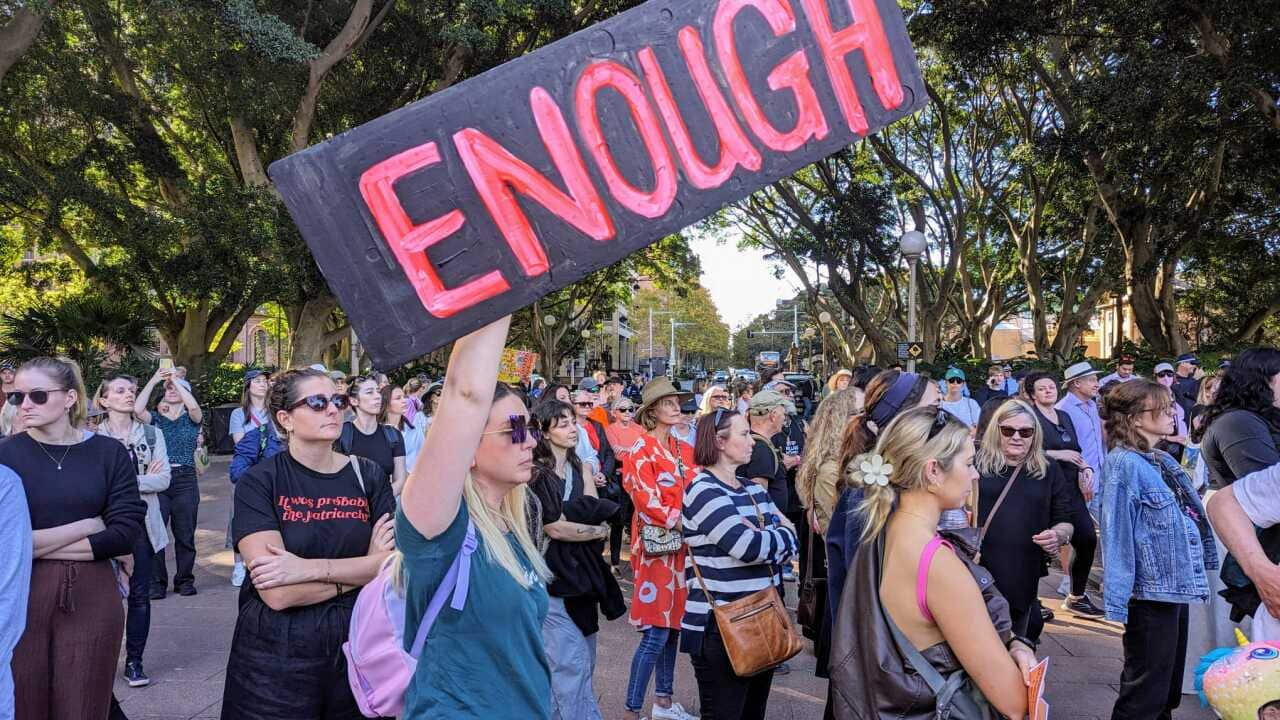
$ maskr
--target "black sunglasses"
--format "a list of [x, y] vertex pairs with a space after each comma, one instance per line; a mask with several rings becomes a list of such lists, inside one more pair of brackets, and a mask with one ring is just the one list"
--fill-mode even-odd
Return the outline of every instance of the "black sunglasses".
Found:
[[950, 378], [946, 380], [948, 384], [964, 384], [966, 380], [959, 378]]
[[1157, 373], [1157, 377], [1164, 378], [1173, 377], [1176, 373], [1164, 371], [1166, 372]]
[[581, 402], [577, 402], [574, 404], [578, 407], [591, 408], [595, 407], [594, 403], [590, 401], [585, 401]]
[[1015, 428], [1007, 426], [1000, 426], [1000, 433], [1006, 438], [1012, 438], [1015, 434], [1024, 439], [1029, 439], [1033, 437], [1035, 433], [1035, 428]]
[[305, 405], [310, 409], [317, 412], [324, 412], [330, 403], [339, 411], [344, 410], [349, 406], [349, 399], [347, 395], [341, 394], [326, 395], [322, 394], [308, 396], [303, 398], [286, 408], [287, 411], [292, 411]]
[[615, 410], [620, 413], [624, 413], [629, 414], [634, 413], [634, 407], [620, 407]]
[[21, 406], [28, 396], [35, 405], [43, 405], [47, 403], [51, 393], [62, 392], [67, 392], [66, 388], [59, 388], [50, 390], [34, 390], [28, 393], [20, 391], [15, 391], [8, 393], [7, 398], [9, 404], [16, 406]]
[[542, 432], [536, 428], [529, 426], [529, 417], [522, 415], [513, 415], [508, 417], [510, 427], [499, 430], [482, 433], [484, 435], [510, 433], [512, 445], [518, 445], [523, 444], [527, 438], [532, 438], [536, 443], [542, 439]]

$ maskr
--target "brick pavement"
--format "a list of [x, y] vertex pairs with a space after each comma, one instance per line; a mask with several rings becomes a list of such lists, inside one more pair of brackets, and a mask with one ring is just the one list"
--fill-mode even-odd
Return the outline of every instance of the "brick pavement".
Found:
[[[229, 584], [231, 553], [223, 548], [230, 495], [225, 458], [215, 458], [211, 470], [202, 480], [202, 500], [197, 541], [199, 556], [196, 578], [199, 594], [189, 598], [172, 595], [153, 603], [151, 632], [144, 663], [153, 683], [148, 688], [132, 689], [118, 680], [115, 693], [131, 720], [180, 720], [218, 718], [225, 666], [235, 621], [236, 589]], [[1065, 619], [1056, 620], [1047, 627], [1041, 654], [1053, 657], [1048, 694], [1054, 720], [1088, 720], [1108, 718], [1115, 699], [1121, 665], [1120, 626], [1112, 624]], [[595, 685], [606, 720], [621, 719], [630, 661], [638, 638], [622, 619], [604, 624], [600, 636]], [[826, 684], [813, 676], [814, 658], [808, 651], [792, 661], [793, 673], [774, 681], [768, 716], [777, 720], [821, 720]], [[688, 660], [683, 655], [677, 665], [676, 699], [692, 711], [696, 708], [696, 687]], [[1174, 715], [1176, 720], [1208, 720], [1214, 716], [1191, 697], [1184, 695], [1183, 706]], [[1056, 573], [1042, 583], [1042, 595], [1050, 599], [1058, 577]], [[795, 601], [795, 591], [790, 587], [788, 601]]]

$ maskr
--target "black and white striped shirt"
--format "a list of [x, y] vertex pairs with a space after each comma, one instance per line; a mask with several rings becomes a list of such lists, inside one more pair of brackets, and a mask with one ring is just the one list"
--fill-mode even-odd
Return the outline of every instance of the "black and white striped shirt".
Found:
[[[797, 538], [792, 531], [778, 524], [779, 513], [766, 490], [750, 480], [739, 478], [742, 488], [732, 489], [706, 470], [702, 470], [685, 491], [682, 518], [683, 535], [689, 550], [686, 566], [686, 578], [689, 592], [681, 628], [681, 650], [690, 653], [699, 652], [710, 609], [702, 587], [694, 573], [691, 563], [696, 562], [708, 589], [718, 604], [732, 601], [773, 585], [781, 585], [780, 564], [789, 561], [797, 551]], [[757, 504], [767, 525], [762, 530], [756, 509]]]

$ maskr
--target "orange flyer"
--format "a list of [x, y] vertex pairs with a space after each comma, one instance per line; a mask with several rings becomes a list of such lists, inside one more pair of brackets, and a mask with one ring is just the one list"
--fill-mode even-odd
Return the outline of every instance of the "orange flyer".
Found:
[[1030, 670], [1030, 684], [1028, 688], [1028, 711], [1030, 720], [1048, 720], [1049, 706], [1043, 697], [1049, 661], [1047, 657]]

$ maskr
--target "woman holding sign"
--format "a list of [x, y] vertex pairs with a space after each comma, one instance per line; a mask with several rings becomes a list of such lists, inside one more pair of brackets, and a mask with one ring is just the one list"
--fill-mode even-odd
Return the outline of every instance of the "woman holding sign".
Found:
[[396, 520], [396, 538], [402, 554], [407, 611], [404, 637], [414, 638], [428, 603], [461, 550], [469, 533], [475, 536], [465, 603], [461, 611], [446, 607], [435, 620], [405, 696], [405, 720], [517, 717], [542, 719], [550, 715], [550, 672], [540, 632], [548, 610], [547, 580], [550, 574], [531, 536], [526, 515], [526, 487], [532, 475], [535, 440], [524, 403], [504, 385], [497, 384], [498, 366], [511, 320], [507, 316], [455, 342], [439, 406], [418, 461], [406, 482]]

